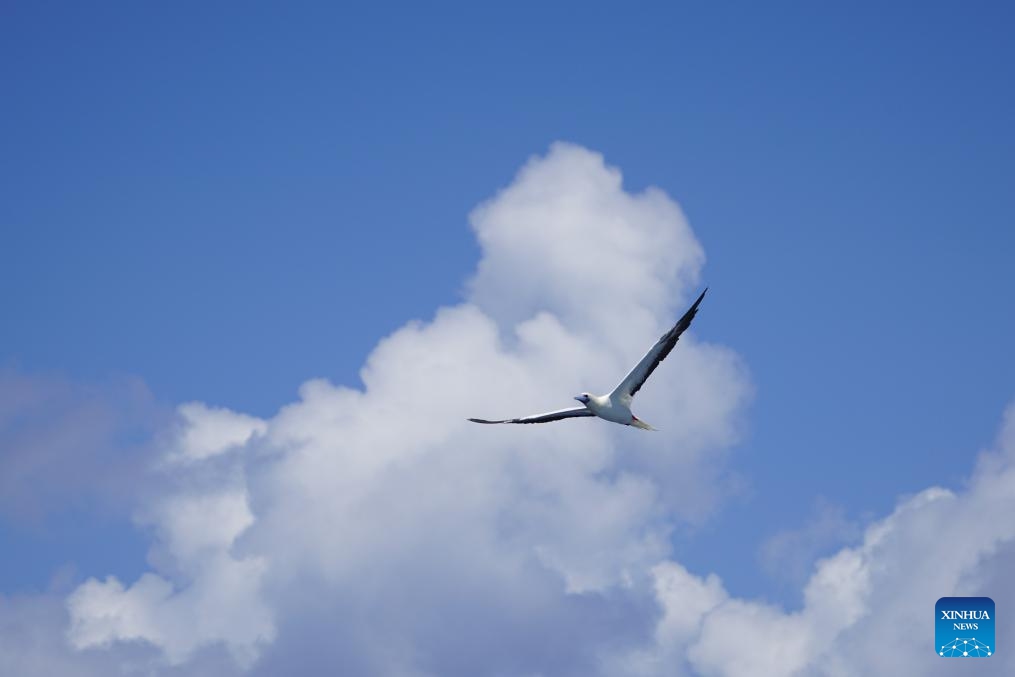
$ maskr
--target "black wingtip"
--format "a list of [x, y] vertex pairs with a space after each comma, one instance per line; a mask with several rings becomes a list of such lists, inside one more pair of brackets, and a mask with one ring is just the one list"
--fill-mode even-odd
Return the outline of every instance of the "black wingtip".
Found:
[[494, 424], [502, 422], [500, 421], [494, 421], [475, 418], [469, 418], [466, 420], [473, 422], [483, 424]]
[[699, 306], [708, 290], [707, 286], [704, 291], [699, 296], [696, 301], [692, 304], [678, 323], [680, 325], [685, 323], [689, 324], [696, 314]]

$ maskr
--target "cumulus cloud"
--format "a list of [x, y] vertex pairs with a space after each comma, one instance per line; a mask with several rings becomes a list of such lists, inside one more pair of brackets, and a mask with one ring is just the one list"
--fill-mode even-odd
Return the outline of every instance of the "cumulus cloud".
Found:
[[64, 596], [54, 590], [39, 594], [8, 596], [0, 595], [0, 674], [13, 677], [108, 677], [112, 675], [158, 675], [162, 677], [223, 677], [240, 674], [235, 658], [213, 646], [199, 654], [199, 658], [177, 666], [169, 665], [159, 658], [159, 650], [146, 642], [120, 642], [113, 647], [79, 650], [66, 641], [65, 630], [70, 620]]
[[470, 216], [483, 253], [464, 303], [439, 310], [429, 323], [412, 322], [380, 342], [362, 369], [363, 391], [316, 380], [303, 384], [299, 399], [266, 421], [197, 403], [183, 404], [166, 458], [187, 462], [163, 464], [165, 490], [139, 513], [139, 522], [153, 528], [152, 571], [130, 585], [112, 578], [88, 580], [69, 596], [70, 641], [80, 649], [141, 640], [161, 649], [168, 664], [185, 664], [202, 646], [223, 645], [246, 667], [264, 652], [256, 669], [272, 670], [298, 635], [313, 636], [317, 618], [332, 644], [346, 642], [342, 660], [372, 674], [595, 673], [603, 647], [632, 641], [652, 623], [651, 568], [670, 554], [669, 534], [674, 524], [706, 515], [722, 495], [722, 454], [737, 439], [750, 385], [743, 365], [732, 350], [699, 342], [692, 331], [642, 392], [640, 413], [664, 430], [655, 436], [590, 420], [519, 429], [475, 427], [465, 417], [505, 415], [557, 407], [582, 390], [608, 392], [697, 291], [704, 254], [676, 203], [656, 188], [635, 195], [624, 190], [619, 171], [585, 148], [556, 143], [546, 156], [531, 159], [510, 185]]
[[705, 255], [677, 203], [655, 187], [635, 195], [624, 190], [620, 170], [605, 165], [601, 156], [579, 147], [557, 143], [546, 157], [534, 157], [524, 166], [512, 184], [474, 210], [470, 220], [484, 254], [470, 285], [472, 301], [508, 329], [546, 310], [566, 325], [584, 332], [594, 332], [598, 341], [609, 340], [629, 361], [643, 342], [643, 329], [657, 329], [698, 282]]
[[178, 407], [180, 422], [180, 429], [175, 440], [175, 455], [170, 457], [182, 460], [202, 460], [244, 445], [257, 435], [262, 435], [267, 427], [265, 422], [255, 417], [231, 411], [227, 409], [210, 407], [200, 402], [191, 402]]
[[[261, 646], [275, 638], [273, 617], [260, 595], [268, 560], [262, 556], [237, 556], [232, 549], [237, 539], [254, 523], [243, 478], [236, 468], [203, 469], [189, 474], [169, 465], [166, 471], [174, 473], [175, 484], [164, 496], [155, 498], [138, 516], [138, 523], [153, 528], [159, 537], [148, 558], [161, 570], [161, 574], [147, 573], [128, 587], [112, 576], [102, 581], [90, 578], [68, 597], [67, 606], [70, 616], [67, 640], [77, 648], [103, 647], [117, 641], [141, 640], [161, 649], [167, 664], [176, 666], [189, 660], [196, 650], [218, 642], [224, 645], [241, 668], [253, 664]], [[193, 405], [183, 405], [180, 413], [185, 423], [179, 430], [178, 449], [169, 452], [170, 459], [194, 450], [193, 426], [223, 425], [223, 433], [204, 436], [203, 440], [226, 440], [236, 432], [237, 422], [244, 418], [224, 410], [195, 418]]]
[[[714, 576], [699, 580], [674, 564], [655, 568], [657, 600], [665, 614], [657, 626], [655, 650], [631, 654], [630, 665], [680, 656], [694, 674], [706, 675], [783, 675], [954, 674], [954, 667], [934, 654], [931, 617], [938, 597], [990, 595], [1002, 609], [1015, 602], [1015, 587], [999, 572], [1015, 559], [1015, 524], [997, 517], [1015, 512], [1015, 403], [1007, 409], [995, 449], [980, 456], [967, 487], [957, 492], [934, 486], [900, 501], [893, 513], [868, 527], [859, 546], [846, 548], [817, 563], [803, 590], [803, 607], [790, 612], [758, 600], [731, 598]], [[991, 659], [993, 674], [1008, 674], [1015, 664], [1001, 652]], [[678, 614], [693, 632], [671, 632], [668, 619]], [[1014, 638], [999, 625], [999, 644]]]

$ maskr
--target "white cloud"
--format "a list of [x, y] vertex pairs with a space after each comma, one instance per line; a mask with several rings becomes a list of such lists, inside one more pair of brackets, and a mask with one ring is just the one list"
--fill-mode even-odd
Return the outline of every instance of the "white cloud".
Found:
[[78, 652], [67, 645], [62, 631], [67, 622], [67, 614], [64, 600], [56, 594], [39, 594], [30, 596], [10, 597], [0, 596], [0, 672], [5, 675], [24, 677], [100, 677], [116, 673], [118, 665], [126, 662], [123, 655], [115, 656], [108, 652]]
[[[733, 676], [911, 674], [954, 674], [954, 667], [933, 653], [932, 621], [934, 604], [940, 596], [991, 595], [1002, 609], [1015, 601], [1015, 591], [1007, 576], [999, 580], [999, 563], [1015, 561], [1015, 523], [997, 517], [1015, 512], [1015, 404], [1008, 408], [995, 451], [981, 455], [967, 488], [957, 492], [932, 487], [900, 502], [894, 513], [867, 528], [861, 544], [819, 561], [805, 587], [803, 607], [791, 613], [763, 602], [729, 597], [712, 575], [704, 581], [688, 575], [676, 565], [656, 568], [657, 600], [665, 614], [657, 627], [655, 652], [635, 652], [629, 659], [630, 666], [683, 654], [695, 674]], [[668, 632], [672, 616], [684, 617], [684, 627], [700, 625], [700, 632]], [[1005, 659], [1002, 651], [988, 668], [1005, 675], [1015, 663]], [[1015, 638], [999, 624], [999, 644]], [[684, 594], [668, 594], [675, 575]], [[708, 604], [694, 603], [706, 588]]]
[[162, 544], [171, 559], [163, 568], [175, 568], [187, 581], [179, 590], [163, 576], [147, 573], [127, 589], [115, 576], [102, 581], [90, 579], [77, 588], [68, 599], [70, 618], [68, 640], [77, 648], [105, 646], [115, 641], [143, 640], [161, 648], [169, 664], [186, 662], [195, 650], [214, 642], [224, 643], [240, 666], [250, 666], [256, 658], [260, 646], [274, 639], [275, 629], [270, 611], [261, 599], [261, 588], [266, 569], [265, 557], [235, 557], [231, 552], [232, 543], [252, 522], [244, 492], [226, 491], [210, 495], [175, 495], [157, 508], [157, 527], [162, 535]]
[[[363, 392], [314, 380], [300, 388], [300, 399], [266, 421], [194, 402], [179, 408], [182, 421], [169, 456], [190, 462], [164, 465], [166, 488], [139, 517], [158, 534], [150, 559], [155, 570], [128, 587], [114, 579], [88, 581], [70, 596], [71, 640], [79, 647], [109, 646], [118, 641], [143, 640], [160, 648], [170, 663], [187, 662], [203, 645], [225, 645], [240, 661], [249, 661], [278, 633], [263, 666], [286, 654], [291, 629], [318, 615], [348, 648], [344, 660], [374, 674], [441, 674], [504, 670], [515, 673], [594, 671], [601, 642], [628, 641], [651, 622], [651, 567], [669, 555], [668, 535], [675, 520], [702, 518], [722, 495], [722, 451], [735, 441], [750, 388], [744, 367], [730, 350], [697, 342], [692, 331], [642, 392], [640, 413], [664, 431], [652, 435], [591, 420], [521, 428], [475, 426], [464, 418], [525, 413], [565, 405], [581, 390], [608, 391], [696, 293], [703, 254], [677, 205], [656, 188], [636, 195], [623, 191], [618, 170], [606, 166], [601, 156], [576, 146], [556, 143], [545, 157], [531, 159], [511, 185], [471, 215], [484, 254], [465, 303], [438, 311], [430, 323], [410, 323], [379, 343], [362, 370]], [[541, 646], [555, 633], [580, 622], [589, 626], [555, 638], [552, 660]], [[460, 644], [472, 641], [474, 656], [464, 655]], [[619, 612], [610, 599], [616, 594], [626, 599]], [[342, 614], [317, 606], [324, 599]]]
[[704, 253], [678, 205], [659, 189], [651, 188], [637, 195], [623, 190], [620, 170], [605, 165], [601, 155], [575, 145], [556, 143], [546, 157], [534, 157], [522, 168], [514, 182], [491, 200], [476, 208], [470, 218], [484, 254], [470, 286], [472, 301], [507, 329], [543, 311], [551, 312], [567, 326], [591, 334], [630, 361], [642, 349], [646, 330], [656, 330], [695, 289], [704, 261]]
[[174, 449], [169, 458], [192, 461], [205, 459], [244, 445], [257, 435], [263, 435], [267, 427], [265, 422], [255, 417], [234, 412], [224, 408], [213, 408], [199, 402], [184, 403], [178, 407], [181, 428], [174, 441]]

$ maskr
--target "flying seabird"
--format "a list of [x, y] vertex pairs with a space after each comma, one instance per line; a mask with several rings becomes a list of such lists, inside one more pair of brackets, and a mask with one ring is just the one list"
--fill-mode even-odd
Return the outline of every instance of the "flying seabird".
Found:
[[564, 409], [519, 418], [499, 420], [488, 420], [476, 418], [468, 418], [472, 422], [486, 424], [522, 424], [545, 423], [567, 418], [596, 416], [611, 422], [632, 426], [647, 430], [656, 430], [638, 418], [631, 412], [631, 403], [634, 396], [663, 359], [672, 351], [682, 333], [689, 327], [706, 292], [707, 287], [694, 303], [669, 331], [665, 333], [611, 393], [599, 396], [583, 393], [575, 397], [583, 406]]

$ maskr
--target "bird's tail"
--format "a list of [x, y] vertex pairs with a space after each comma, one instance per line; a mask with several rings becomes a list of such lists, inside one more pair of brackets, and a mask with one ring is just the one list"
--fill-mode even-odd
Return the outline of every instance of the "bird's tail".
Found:
[[645, 430], [658, 431], [650, 425], [636, 417], [632, 416], [632, 421], [629, 425]]

